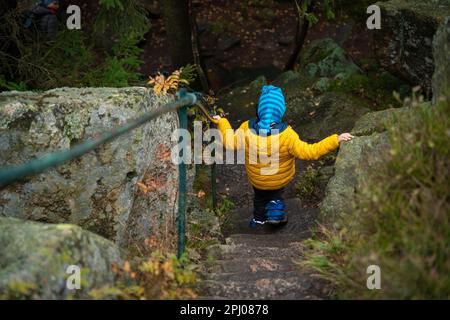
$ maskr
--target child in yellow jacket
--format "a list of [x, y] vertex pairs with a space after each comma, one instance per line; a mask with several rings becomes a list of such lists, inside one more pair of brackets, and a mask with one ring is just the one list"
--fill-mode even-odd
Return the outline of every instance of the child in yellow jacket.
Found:
[[245, 164], [248, 177], [254, 189], [254, 217], [250, 223], [251, 228], [267, 223], [278, 224], [287, 222], [282, 195], [284, 187], [291, 181], [295, 173], [295, 158], [306, 160], [316, 160], [339, 147], [339, 142], [352, 140], [353, 136], [347, 132], [340, 135], [334, 134], [317, 143], [309, 144], [301, 140], [296, 132], [287, 123], [282, 121], [286, 109], [284, 96], [280, 88], [269, 85], [263, 86], [258, 105], [257, 117], [243, 123], [235, 133], [228, 120], [219, 116], [213, 116], [218, 122], [218, 127], [221, 133], [222, 142], [226, 148], [236, 150], [245, 149]]

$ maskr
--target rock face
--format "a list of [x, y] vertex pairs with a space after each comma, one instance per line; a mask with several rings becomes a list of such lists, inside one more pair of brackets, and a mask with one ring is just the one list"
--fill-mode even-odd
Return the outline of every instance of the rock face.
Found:
[[433, 98], [434, 102], [436, 102], [443, 97], [450, 97], [450, 67], [449, 63], [450, 57], [450, 15], [444, 19], [444, 21], [439, 28], [434, 40], [433, 45], [434, 49], [435, 71], [433, 78]]
[[[176, 114], [170, 113], [159, 117], [143, 126], [81, 157], [49, 171], [16, 183], [0, 190], [0, 216], [6, 216], [51, 223], [73, 223], [123, 245], [138, 243], [150, 235], [164, 232], [163, 236], [173, 231], [178, 181], [178, 169], [170, 160], [171, 136], [177, 125]], [[126, 88], [122, 89], [102, 88], [74, 89], [61, 88], [42, 93], [10, 92], [0, 94], [0, 166], [19, 164], [46, 153], [69, 148], [78, 142], [124, 123], [129, 119], [156, 108], [167, 101], [156, 97], [147, 88]], [[137, 182], [143, 182], [150, 187], [146, 195], [137, 188]]]
[[320, 206], [321, 216], [327, 218], [331, 218], [348, 213], [352, 210], [354, 196], [357, 191], [359, 183], [365, 180], [370, 169], [383, 159], [383, 154], [389, 150], [389, 144], [387, 132], [387, 128], [400, 118], [408, 116], [419, 108], [428, 108], [430, 104], [424, 104], [413, 108], [407, 107], [395, 109], [389, 109], [381, 111], [368, 113], [360, 118], [356, 123], [352, 132], [356, 137], [352, 141], [342, 144], [336, 159], [334, 176], [330, 180], [326, 189], [326, 195]]
[[320, 207], [322, 216], [327, 217], [331, 217], [347, 213], [351, 211], [353, 205], [352, 201], [360, 179], [364, 176], [362, 167], [370, 168], [369, 164], [363, 162], [363, 158], [374, 161], [380, 156], [377, 153], [383, 150], [387, 145], [387, 140], [386, 133], [374, 133], [373, 135], [357, 137], [353, 140], [342, 145], [335, 163], [335, 171], [334, 175], [330, 180], [327, 186], [326, 192], [326, 196], [322, 202]]
[[317, 213], [317, 208], [304, 209], [299, 199], [285, 199], [286, 206], [289, 213], [289, 222], [284, 228], [272, 228], [267, 225], [257, 230], [248, 228], [248, 222], [253, 216], [252, 207], [242, 207], [230, 213], [230, 225], [234, 226], [225, 240], [225, 244], [216, 245], [209, 247], [209, 255], [214, 258], [214, 262], [209, 269], [202, 287], [203, 298], [224, 300], [235, 299], [288, 299], [292, 300], [321, 299], [326, 297], [324, 283], [312, 275], [312, 273], [301, 269], [294, 261], [301, 259], [301, 241], [311, 236], [310, 230], [313, 226]]
[[[64, 224], [46, 224], [10, 218], [0, 217], [0, 298], [5, 299], [50, 299], [89, 298], [89, 290], [113, 283], [115, 276], [112, 270], [113, 263], [122, 264], [121, 254], [117, 246], [110, 241], [84, 230], [77, 226]], [[77, 290], [67, 287], [67, 282], [73, 283], [69, 277], [75, 272], [67, 268], [72, 265], [79, 267], [81, 272], [81, 289]]]
[[389, 0], [391, 1], [377, 3], [381, 9], [382, 23], [381, 30], [374, 31], [376, 48], [377, 55], [383, 66], [392, 73], [408, 82], [412, 85], [419, 85], [430, 93], [431, 87], [431, 80], [434, 70], [434, 65], [432, 45], [433, 38], [440, 23], [443, 21], [444, 17], [450, 15], [450, 1], [446, 0], [430, 0], [426, 1], [418, 0]]

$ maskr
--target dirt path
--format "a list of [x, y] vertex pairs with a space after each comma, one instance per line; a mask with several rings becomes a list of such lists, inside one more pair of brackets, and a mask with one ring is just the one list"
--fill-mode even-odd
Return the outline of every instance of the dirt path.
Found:
[[252, 216], [252, 190], [248, 182], [243, 165], [223, 165], [218, 168], [220, 180], [228, 182], [219, 183], [221, 190], [228, 192], [230, 198], [235, 202], [237, 209], [230, 213], [230, 219], [227, 227], [224, 231], [226, 239], [224, 244], [212, 247], [210, 251], [215, 258], [215, 262], [208, 277], [203, 284], [205, 297], [213, 299], [319, 299], [326, 298], [327, 294], [324, 284], [308, 272], [302, 269], [295, 262], [301, 259], [300, 244], [311, 235], [310, 229], [314, 224], [318, 212], [318, 208], [305, 208], [299, 199], [293, 197], [292, 187], [288, 188], [286, 194], [286, 203], [289, 220], [288, 224], [282, 227], [273, 227], [268, 225], [256, 230], [248, 228], [248, 223]]

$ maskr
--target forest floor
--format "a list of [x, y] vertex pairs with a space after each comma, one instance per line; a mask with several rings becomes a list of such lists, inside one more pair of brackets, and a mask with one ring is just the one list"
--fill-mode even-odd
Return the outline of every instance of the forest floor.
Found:
[[[194, 11], [199, 32], [200, 52], [211, 87], [216, 94], [226, 91], [229, 86], [237, 82], [249, 82], [262, 74], [269, 80], [273, 80], [281, 73], [295, 46], [294, 40], [297, 21], [297, 10], [292, 1], [284, 1], [262, 0], [254, 1], [194, 0]], [[305, 45], [317, 39], [331, 37], [346, 50], [347, 54], [363, 69], [367, 60], [373, 57], [372, 35], [367, 30], [364, 22], [356, 22], [337, 6], [335, 10], [335, 18], [331, 20], [326, 18], [322, 10], [316, 10], [318, 22], [310, 28]], [[159, 1], [151, 0], [144, 2], [151, 22], [151, 28], [139, 45], [143, 51], [140, 57], [143, 62], [139, 70], [145, 77], [166, 71], [170, 73], [174, 70], [169, 55], [169, 46]], [[98, 2], [87, 2], [83, 0], [72, 0], [71, 4], [79, 5], [82, 11], [83, 25], [92, 25], [100, 9]], [[32, 0], [22, 0], [20, 5], [24, 8], [31, 5]]]

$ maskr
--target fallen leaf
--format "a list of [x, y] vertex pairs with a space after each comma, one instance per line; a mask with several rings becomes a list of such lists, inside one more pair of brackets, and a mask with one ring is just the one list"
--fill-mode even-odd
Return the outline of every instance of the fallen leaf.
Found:
[[124, 272], [129, 273], [131, 270], [129, 261], [125, 261], [124, 263], [124, 267], [123, 268]]
[[138, 182], [137, 185], [140, 191], [144, 193], [145, 195], [148, 191], [148, 188], [144, 183], [140, 182]]
[[203, 198], [205, 196], [205, 192], [202, 190], [201, 190], [197, 193], [197, 197], [199, 198]]

